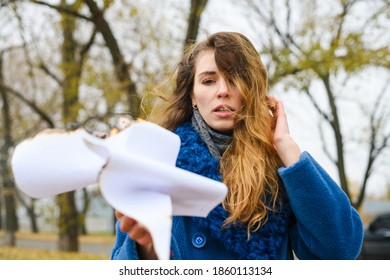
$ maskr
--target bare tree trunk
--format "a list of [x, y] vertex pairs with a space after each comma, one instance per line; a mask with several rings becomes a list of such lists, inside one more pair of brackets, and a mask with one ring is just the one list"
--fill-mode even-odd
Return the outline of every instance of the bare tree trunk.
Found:
[[187, 32], [184, 44], [184, 49], [185, 49], [196, 41], [202, 14], [207, 4], [208, 0], [191, 0], [190, 15], [189, 13]]
[[[9, 246], [16, 246], [16, 241], [15, 234], [18, 229], [18, 221], [16, 213], [15, 194], [15, 186], [11, 178], [9, 168], [4, 169], [2, 168], [1, 175], [3, 178], [3, 182], [4, 184], [3, 189], [3, 193], [5, 205], [5, 234], [4, 245]], [[4, 167], [7, 165], [7, 160], [2, 157], [2, 161], [1, 166]]]
[[340, 185], [350, 200], [351, 200], [351, 196], [349, 190], [348, 182], [347, 180], [345, 163], [344, 156], [344, 145], [343, 136], [341, 132], [340, 122], [338, 115], [337, 106], [335, 102], [335, 96], [330, 86], [329, 74], [322, 76], [322, 80], [324, 84], [328, 98], [329, 103], [331, 111], [332, 118], [330, 123], [332, 127], [336, 144], [337, 153], [337, 157], [336, 164], [338, 171], [339, 175]]
[[[0, 95], [2, 103], [3, 127], [3, 144], [0, 148], [0, 175], [2, 178], [3, 188], [3, 192], [5, 207], [5, 215], [6, 213], [5, 222], [5, 234], [4, 245], [9, 246], [16, 246], [15, 234], [18, 229], [18, 222], [16, 213], [15, 194], [15, 185], [12, 178], [11, 173], [9, 166], [10, 150], [12, 146], [12, 138], [11, 134], [12, 124], [12, 120], [10, 115], [10, 111], [8, 97], [6, 91], [2, 88], [0, 88]], [[3, 81], [3, 72], [2, 54], [0, 54], [0, 81]]]
[[[61, 12], [62, 20], [63, 41], [62, 48], [62, 63], [61, 68], [64, 78], [61, 84], [63, 93], [63, 121], [65, 126], [69, 123], [77, 122], [80, 107], [79, 96], [79, 86], [82, 73], [84, 59], [95, 38], [96, 32], [94, 31], [85, 45], [80, 45], [73, 36], [76, 29], [77, 18], [66, 12]], [[59, 227], [59, 249], [65, 251], [78, 251], [79, 247], [79, 240], [78, 240], [80, 224], [80, 217], [76, 207], [75, 198], [75, 191], [74, 191], [57, 196], [57, 202], [60, 208]], [[61, 7], [77, 12], [81, 5], [84, 1], [78, 0], [71, 5], [67, 5], [65, 0], [61, 0]]]
[[62, 251], [72, 251], [76, 252], [79, 250], [78, 231], [78, 213], [76, 209], [74, 191], [68, 193], [62, 194], [57, 196], [57, 202], [60, 207], [59, 221], [59, 232], [58, 249]]
[[39, 231], [38, 225], [37, 222], [37, 216], [35, 213], [35, 199], [31, 199], [31, 201], [30, 205], [21, 197], [19, 192], [16, 192], [16, 196], [18, 200], [18, 202], [22, 204], [25, 208], [27, 212], [27, 214], [30, 220], [30, 224], [31, 232], [34, 233], [38, 233]]
[[87, 212], [88, 212], [91, 200], [91, 196], [89, 195], [87, 190], [85, 188], [81, 190], [83, 195], [82, 197], [83, 205], [81, 210], [79, 214], [79, 218], [80, 234], [85, 235], [87, 235], [88, 234], [86, 226], [86, 222]]
[[140, 98], [138, 95], [136, 86], [130, 75], [130, 66], [126, 64], [125, 60], [117, 41], [108, 23], [104, 17], [103, 12], [99, 8], [96, 3], [92, 0], [85, 0], [85, 3], [88, 7], [92, 15], [92, 19], [97, 29], [101, 33], [110, 52], [115, 67], [115, 71], [116, 75], [127, 95], [129, 112], [131, 116], [135, 118], [139, 117], [140, 113]]
[[[3, 219], [2, 204], [2, 198], [0, 195], [0, 230], [3, 230]], [[0, 183], [1, 184], [2, 184], [1, 180]]]
[[[76, 24], [76, 19], [72, 16], [62, 12], [62, 22], [61, 20], [63, 34], [62, 53], [62, 63], [61, 68], [64, 78], [62, 85], [63, 97], [63, 119], [65, 126], [69, 123], [76, 122], [79, 109], [78, 89], [81, 72], [81, 66], [77, 62], [76, 56], [77, 44], [74, 38], [74, 32]], [[75, 197], [75, 191], [57, 195], [57, 203], [60, 210], [58, 223], [59, 229], [59, 237], [58, 246], [60, 251], [78, 251], [79, 247], [78, 234], [79, 225], [78, 212], [76, 208]], [[60, 5], [68, 7], [65, 1], [62, 1]]]
[[[8, 86], [0, 79], [0, 91], [3, 91], [12, 96], [18, 99], [26, 105], [40, 117], [42, 121], [46, 123], [49, 128], [55, 128], [54, 122], [50, 116], [43, 110], [33, 101], [28, 99], [20, 92]], [[25, 201], [23, 197], [20, 196], [16, 189], [15, 191], [16, 197], [20, 203], [24, 206], [28, 214], [30, 221], [31, 231], [35, 233], [39, 232], [39, 231], [36, 219], [35, 211], [35, 207], [34, 199], [30, 200], [32, 201], [30, 205]]]
[[35, 200], [33, 200], [30, 207], [26, 207], [28, 216], [29, 216], [30, 222], [31, 232], [35, 233], [39, 233], [39, 230], [36, 217], [35, 210]]

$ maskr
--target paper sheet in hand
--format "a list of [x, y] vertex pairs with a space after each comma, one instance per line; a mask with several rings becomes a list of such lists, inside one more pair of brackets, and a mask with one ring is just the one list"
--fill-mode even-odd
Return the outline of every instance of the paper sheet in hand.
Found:
[[16, 147], [12, 159], [12, 168], [17, 186], [28, 195], [35, 198], [41, 198], [55, 195], [82, 188], [88, 185], [99, 183], [103, 196], [112, 207], [137, 220], [148, 228], [152, 236], [156, 252], [160, 259], [169, 259], [171, 232], [172, 215], [205, 216], [224, 199], [228, 190], [224, 184], [176, 167], [175, 163], [180, 147], [180, 138], [171, 132], [162, 128], [155, 124], [146, 122], [138, 122], [117, 134], [105, 139], [100, 139], [81, 129], [71, 132], [59, 132], [55, 130], [44, 131], [33, 138], [25, 140]]

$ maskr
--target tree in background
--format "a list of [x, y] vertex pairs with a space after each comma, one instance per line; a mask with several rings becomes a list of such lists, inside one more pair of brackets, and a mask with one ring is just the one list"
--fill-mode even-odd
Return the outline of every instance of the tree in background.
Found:
[[[55, 127], [52, 118], [43, 110], [37, 104], [32, 96], [36, 96], [36, 85], [35, 76], [31, 62], [27, 45], [25, 42], [25, 37], [22, 36], [21, 41], [25, 43], [15, 45], [5, 46], [1, 50], [1, 67], [0, 90], [2, 94], [2, 104], [1, 126], [0, 133], [5, 141], [0, 140], [2, 148], [0, 158], [2, 158], [1, 164], [1, 179], [0, 192], [4, 197], [6, 214], [5, 215], [6, 220], [5, 227], [6, 234], [5, 245], [11, 246], [15, 246], [15, 232], [18, 228], [18, 218], [16, 214], [17, 201], [24, 206], [27, 214], [31, 220], [31, 228], [32, 232], [38, 232], [38, 226], [36, 221], [35, 206], [35, 200], [32, 198], [29, 204], [19, 193], [15, 188], [9, 164], [10, 157], [13, 149], [13, 145], [18, 141], [19, 137], [24, 138], [30, 135], [33, 131], [43, 127], [37, 123], [45, 123], [49, 127]], [[15, 37], [23, 29], [22, 25], [18, 25], [20, 22], [20, 16], [17, 9], [13, 9], [11, 13], [6, 12], [0, 16], [4, 21], [1, 30], [10, 30], [9, 27], [14, 25], [13, 33], [1, 32], [1, 36], [0, 41], [7, 42], [9, 38]], [[29, 94], [24, 93], [22, 88], [28, 87], [28, 83], [30, 87]], [[19, 80], [17, 83], [15, 79], [16, 76]], [[30, 79], [22, 79], [27, 76]], [[18, 86], [20, 90], [15, 87], [14, 84]], [[15, 129], [18, 126], [20, 130]]]
[[188, 17], [188, 21], [186, 37], [184, 43], [184, 49], [189, 45], [190, 45], [196, 41], [199, 29], [202, 14], [206, 7], [208, 0], [191, 0], [190, 12]]
[[[61, 81], [62, 101], [62, 109], [63, 122], [65, 127], [71, 123], [77, 123], [81, 104], [79, 101], [79, 90], [84, 63], [86, 57], [95, 37], [95, 32], [92, 32], [89, 39], [85, 45], [81, 45], [74, 36], [77, 29], [77, 23], [75, 17], [65, 12], [61, 12], [61, 28], [63, 37], [61, 45], [61, 58], [60, 69], [62, 78], [57, 79]], [[78, 239], [80, 224], [78, 212], [76, 207], [75, 196], [75, 191], [71, 191], [57, 196], [57, 201], [59, 208], [59, 216], [58, 220], [59, 238], [58, 242], [59, 250], [64, 251], [79, 251], [79, 245]], [[59, 7], [77, 12], [81, 8], [83, 1], [76, 1], [72, 4], [68, 5], [65, 0], [62, 0]]]
[[[348, 196], [355, 208], [359, 209], [362, 205], [369, 180], [379, 166], [390, 146], [389, 107], [385, 98], [389, 90], [389, 37], [383, 35], [388, 34], [390, 2], [384, 0], [366, 1], [353, 0], [321, 1], [257, 1], [247, 0], [253, 25], [259, 28], [258, 38], [261, 43], [261, 52], [269, 61], [268, 65], [271, 85], [284, 84], [286, 89], [293, 89], [304, 92], [322, 120], [319, 126], [324, 152], [336, 167], [341, 187]], [[348, 115], [343, 115], [343, 103], [357, 101], [358, 87], [355, 92], [346, 91], [347, 84], [369, 69], [378, 69], [386, 74], [388, 78], [383, 87], [366, 93], [370, 99], [375, 101], [372, 107], [364, 104], [364, 112], [359, 112], [366, 121], [366, 128], [357, 135], [352, 135], [342, 127]], [[367, 159], [359, 174], [362, 174], [359, 194], [355, 197], [351, 196], [348, 180], [346, 157], [355, 151], [349, 151], [350, 145], [358, 142], [366, 149]], [[333, 135], [333, 142], [327, 141], [324, 136], [329, 128]], [[328, 104], [321, 103], [318, 90], [323, 93]]]
[[[9, 163], [10, 153], [13, 143], [11, 132], [12, 121], [10, 107], [9, 97], [7, 93], [7, 89], [0, 87], [0, 102], [2, 105], [1, 115], [2, 125], [1, 129], [3, 136], [3, 140], [0, 149], [0, 169], [1, 183], [3, 187], [2, 192], [2, 197], [4, 198], [5, 210], [5, 235], [4, 244], [8, 246], [15, 246], [16, 242], [15, 238], [15, 234], [18, 228], [18, 223], [16, 214], [15, 195], [15, 186], [9, 168]], [[3, 73], [4, 66], [3, 61], [3, 52], [0, 52], [0, 83], [4, 80]]]
[[[156, 9], [156, 4], [149, 3], [149, 7], [130, 1], [70, 1], [59, 0], [56, 5], [49, 1], [14, 1], [0, 12], [12, 19], [0, 28], [0, 37], [12, 30], [0, 51], [6, 46], [12, 46], [15, 50], [7, 54], [4, 80], [0, 81], [0, 87], [9, 99], [9, 105], [11, 109], [12, 127], [0, 129], [0, 137], [5, 137], [5, 129], [13, 135], [13, 145], [47, 127], [67, 128], [67, 124], [76, 122], [87, 128], [93, 129], [100, 128], [96, 124], [108, 124], [110, 117], [118, 113], [126, 113], [135, 117], [141, 114], [139, 106], [139, 99], [154, 86], [164, 80], [173, 67], [172, 56], [177, 60], [181, 53], [180, 45], [184, 42], [185, 27], [188, 19], [188, 29], [197, 28], [202, 11], [196, 14], [197, 19], [193, 17], [187, 17], [182, 4], [171, 4], [181, 17], [171, 17], [168, 25], [165, 11]], [[83, 216], [77, 209], [73, 192], [56, 197], [59, 210], [59, 246], [61, 250], [70, 251], [78, 250], [78, 229], [81, 221], [79, 217], [85, 217], [89, 200], [81, 208]], [[29, 205], [22, 193], [17, 195], [31, 217], [36, 218], [33, 199]], [[155, 9], [157, 13], [150, 13], [151, 8]], [[16, 48], [12, 38], [16, 38]], [[8, 160], [10, 155], [4, 154]], [[164, 28], [165, 23], [170, 29]], [[192, 31], [192, 37], [197, 35]], [[4, 189], [4, 183], [0, 187]], [[27, 4], [32, 2], [36, 5]], [[194, 20], [191, 24], [190, 18]]]

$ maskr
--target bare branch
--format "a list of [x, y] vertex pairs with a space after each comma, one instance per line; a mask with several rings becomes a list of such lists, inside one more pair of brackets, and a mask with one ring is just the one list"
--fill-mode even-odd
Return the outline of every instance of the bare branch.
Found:
[[1, 0], [0, 3], [0, 7], [7, 6], [8, 5], [16, 2], [16, 0]]
[[378, 110], [375, 109], [380, 107], [379, 106], [389, 85], [388, 81], [383, 88], [381, 92], [377, 98], [374, 105], [374, 109], [370, 117], [370, 148], [367, 163], [364, 174], [360, 193], [357, 201], [357, 205], [361, 204], [364, 198], [364, 195], [368, 180], [371, 174], [374, 163], [380, 155], [384, 150], [384, 149], [389, 147], [390, 132], [384, 136], [380, 144], [378, 146], [377, 141], [379, 132], [378, 127], [381, 127], [381, 124], [385, 122], [388, 117], [388, 115], [381, 114], [377, 119], [376, 116], [378, 114]]
[[87, 55], [89, 50], [93, 44], [94, 42], [98, 31], [96, 26], [95, 26], [90, 38], [89, 39], [87, 43], [81, 47], [80, 54], [80, 69], [84, 63], [84, 61]]
[[290, 1], [288, 0], [286, 0], [285, 3], [287, 11], [286, 23], [287, 27], [286, 35], [285, 35], [287, 40], [291, 43], [291, 45], [297, 49], [299, 53], [304, 55], [305, 54], [301, 47], [298, 44], [294, 39], [294, 38], [293, 34], [292, 36], [289, 28], [291, 25], [291, 10]]
[[55, 127], [54, 121], [50, 118], [50, 116], [40, 109], [37, 104], [33, 101], [29, 100], [23, 96], [23, 94], [12, 88], [6, 85], [2, 82], [0, 80], [0, 87], [8, 93], [10, 93], [14, 96], [19, 99], [27, 105], [34, 111], [47, 123], [48, 127], [53, 128]]
[[333, 39], [331, 44], [335, 47], [337, 48], [342, 32], [346, 16], [351, 5], [350, 3], [343, 1], [341, 1], [342, 6], [343, 5], [342, 9], [343, 8], [342, 12], [338, 17], [340, 21], [339, 22], [337, 30], [336, 35]]
[[321, 126], [321, 122], [319, 122], [319, 129], [320, 137], [322, 145], [323, 150], [326, 155], [332, 163], [337, 164], [337, 162], [333, 157], [330, 152], [326, 143], [326, 142], [322, 125]]
[[[371, 121], [373, 125], [374, 123], [374, 119], [376, 114], [379, 114], [379, 112], [378, 108], [380, 108], [380, 105], [385, 94], [390, 85], [390, 77], [384, 84], [384, 85], [374, 105], [374, 108], [373, 113], [371, 116]], [[384, 123], [386, 116], [387, 115], [383, 114], [379, 116], [378, 117], [378, 121], [377, 119], [376, 124], [381, 125], [381, 123]]]
[[64, 12], [68, 14], [88, 21], [90, 22], [94, 21], [91, 18], [81, 14], [67, 7], [65, 7], [57, 5], [53, 5], [43, 1], [36, 0], [32, 0], [32, 2], [37, 4], [49, 7], [54, 9], [60, 12]]
[[[25, 33], [25, 29], [24, 27], [22, 18], [17, 8], [15, 8], [14, 11], [15, 16], [18, 22], [19, 32], [23, 42], [23, 46], [22, 51], [24, 54], [26, 58], [26, 63], [28, 67], [28, 73], [32, 78], [33, 74], [34, 64], [27, 47], [29, 44], [27, 39], [26, 38]], [[34, 87], [35, 89], [36, 87], [36, 81], [33, 77], [31, 81]]]
[[103, 37], [107, 46], [109, 50], [115, 66], [115, 72], [119, 81], [123, 84], [123, 90], [127, 93], [128, 103], [130, 113], [135, 117], [139, 115], [140, 105], [140, 99], [137, 93], [136, 83], [131, 78], [129, 66], [126, 62], [118, 43], [113, 33], [109, 24], [104, 17], [103, 13], [104, 11], [100, 10], [95, 1], [91, 0], [85, 0], [84, 2], [88, 7], [92, 15], [92, 19], [96, 27]]
[[[253, 1], [248, 0], [247, 2], [249, 6], [259, 17], [266, 25], [270, 27], [275, 31], [282, 43], [285, 48], [290, 48], [290, 49], [294, 55], [299, 56], [299, 54], [306, 55], [303, 51], [296, 41], [295, 41], [287, 28], [286, 34], [284, 34], [278, 25], [276, 21], [277, 15], [275, 15], [273, 9], [267, 11], [264, 6], [260, 6], [256, 5]], [[289, 5], [288, 0], [286, 0], [285, 4], [288, 13], [287, 22], [287, 26], [290, 26], [290, 21], [291, 9]], [[292, 47], [297, 50], [300, 54], [294, 53], [294, 52]]]
[[39, 68], [45, 72], [45, 73], [56, 81], [58, 85], [63, 86], [63, 83], [60, 78], [56, 76], [53, 72], [49, 70], [47, 66], [42, 62], [39, 64]]
[[287, 37], [292, 37], [290, 32], [290, 28], [289, 28], [291, 25], [291, 9], [290, 2], [289, 0], [285, 0], [285, 4], [287, 11], [286, 21], [287, 31]]
[[309, 99], [315, 108], [318, 113], [331, 125], [333, 126], [332, 124], [332, 120], [330, 116], [323, 111], [315, 100], [313, 96], [313, 95], [307, 87], [305, 90]]

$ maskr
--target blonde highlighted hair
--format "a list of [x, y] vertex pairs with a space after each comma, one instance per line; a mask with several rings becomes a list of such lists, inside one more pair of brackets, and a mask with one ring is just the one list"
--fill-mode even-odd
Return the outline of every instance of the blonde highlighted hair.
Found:
[[191, 120], [192, 114], [191, 96], [193, 89], [197, 58], [202, 51], [209, 50], [214, 50], [216, 63], [220, 71], [237, 86], [242, 96], [243, 105], [236, 117], [236, 123], [231, 144], [224, 153], [220, 161], [220, 166], [222, 177], [229, 190], [226, 198], [223, 203], [224, 208], [230, 213], [224, 225], [240, 223], [247, 225], [248, 233], [256, 231], [266, 222], [268, 212], [274, 210], [280, 201], [280, 191], [277, 170], [282, 164], [272, 142], [273, 118], [270, 111], [274, 110], [274, 106], [267, 97], [268, 89], [268, 82], [267, 73], [258, 53], [249, 39], [239, 33], [233, 32], [219, 32], [209, 36], [204, 40], [191, 46], [186, 52], [177, 68], [173, 89], [168, 96], [163, 96], [164, 102], [153, 111], [150, 119], [168, 129], [172, 130], [182, 123]]

